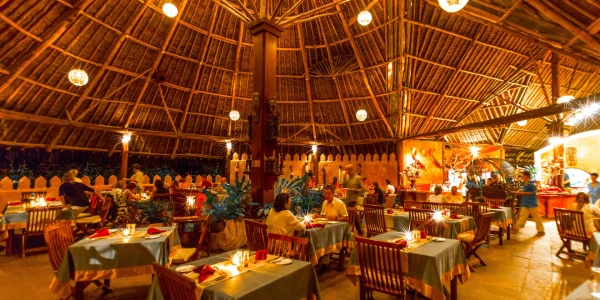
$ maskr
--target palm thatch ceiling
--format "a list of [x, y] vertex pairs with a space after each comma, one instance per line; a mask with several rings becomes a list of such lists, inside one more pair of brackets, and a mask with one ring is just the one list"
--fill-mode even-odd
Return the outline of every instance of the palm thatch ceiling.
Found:
[[[285, 153], [302, 152], [312, 141], [327, 145], [326, 153], [391, 153], [398, 138], [496, 118], [546, 106], [552, 103], [551, 86], [552, 52], [558, 53], [560, 94], [584, 97], [600, 92], [600, 4], [594, 0], [473, 0], [459, 13], [447, 14], [432, 0], [393, 1], [379, 0], [352, 0], [331, 7], [316, 17], [288, 27], [279, 41], [277, 76], [278, 107], [281, 113], [282, 148]], [[174, 20], [162, 14], [160, 0], [21, 0], [0, 0], [0, 115], [3, 125], [0, 134], [0, 145], [117, 152], [121, 133], [126, 128], [134, 133], [130, 149], [133, 153], [172, 156], [222, 157], [225, 139], [236, 140], [235, 151], [245, 153], [252, 88], [252, 38], [246, 25], [216, 1], [173, 0], [181, 12]], [[484, 143], [536, 149], [546, 144], [546, 124], [550, 119], [538, 118], [522, 127], [515, 125], [454, 133], [439, 138], [451, 143]], [[68, 81], [67, 74], [74, 67], [85, 69], [91, 79], [86, 86], [76, 87]], [[305, 0], [297, 8], [298, 14], [333, 2], [329, 0]], [[374, 19], [369, 26], [359, 26], [356, 15], [366, 7]], [[359, 108], [367, 111], [368, 119], [361, 123], [353, 116]], [[242, 113], [239, 121], [233, 122], [227, 117], [232, 108]], [[295, 4], [295, 0], [283, 0], [279, 16]], [[164, 75], [165, 80], [159, 84], [157, 78]], [[407, 13], [398, 13], [403, 4]]]

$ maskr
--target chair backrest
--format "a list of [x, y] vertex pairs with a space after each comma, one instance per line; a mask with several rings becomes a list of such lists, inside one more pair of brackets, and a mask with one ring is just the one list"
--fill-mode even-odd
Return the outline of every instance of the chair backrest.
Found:
[[484, 197], [484, 201], [492, 206], [504, 206], [506, 202], [506, 199], [496, 199]]
[[26, 229], [26, 236], [38, 235], [42, 235], [46, 226], [58, 223], [59, 221], [62, 209], [61, 207], [38, 207], [34, 208], [27, 209], [28, 215], [28, 219]]
[[367, 231], [367, 236], [369, 237], [381, 234], [387, 231], [384, 214], [384, 210], [383, 206], [377, 205], [372, 205], [364, 204], [364, 214], [366, 223]]
[[477, 223], [477, 231], [476, 231], [474, 239], [470, 243], [470, 244], [474, 244], [481, 243], [485, 242], [489, 233], [491, 225], [494, 215], [494, 213], [484, 213], [480, 215], [480, 216]]
[[195, 300], [197, 297], [195, 292], [196, 288], [196, 284], [194, 280], [153, 262], [153, 268], [157, 277], [163, 299], [168, 300]]
[[366, 204], [375, 205], [379, 205], [378, 200], [378, 194], [368, 194], [366, 198]]
[[148, 192], [149, 193], [153, 191], [154, 187], [155, 186], [146, 186], [146, 184], [143, 188], [144, 193], [145, 192]]
[[463, 215], [466, 214], [466, 205], [459, 203], [443, 203], [442, 208], [443, 209], [448, 209], [453, 214], [459, 214]]
[[23, 201], [30, 198], [32, 193], [35, 194], [35, 197], [46, 197], [46, 191], [43, 191], [39, 192], [21, 192], [21, 197], [22, 195], [21, 201]]
[[74, 238], [71, 229], [71, 221], [66, 220], [58, 223], [47, 226], [44, 230], [44, 239], [46, 244], [50, 262], [54, 271], [56, 271], [59, 269], [61, 262], [65, 255], [68, 249], [68, 247], [74, 243]]
[[360, 270], [361, 272], [360, 278], [361, 284], [370, 289], [384, 292], [390, 294], [404, 294], [404, 287], [402, 266], [401, 251], [399, 244], [390, 243], [382, 241], [377, 241], [360, 237], [355, 238], [358, 250]]
[[422, 206], [423, 209], [428, 209], [429, 211], [433, 211], [433, 210], [437, 211], [441, 211], [443, 209], [443, 205], [442, 203], [430, 202], [425, 202]]
[[[188, 217], [176, 217], [172, 220], [177, 223], [178, 232], [180, 239], [181, 244], [188, 247], [194, 247], [198, 242], [201, 236], [201, 226], [203, 221], [204, 220], [197, 216], [190, 216]], [[188, 229], [193, 228], [192, 231]]]
[[570, 210], [559, 208], [554, 208], [555, 220], [557, 227], [558, 232], [561, 238], [571, 239], [583, 241], [588, 240], [582, 211]]
[[249, 250], [254, 251], [260, 250], [267, 249], [268, 244], [267, 235], [267, 225], [254, 220], [244, 219], [248, 246]]
[[355, 228], [355, 223], [357, 216], [357, 211], [356, 207], [349, 207], [347, 208], [348, 216], [348, 221], [350, 228], [351, 232], [354, 232]]
[[412, 200], [405, 200], [404, 203], [404, 207], [407, 208], [423, 208], [423, 204], [427, 202], [416, 201]]
[[479, 217], [480, 219], [481, 214], [490, 212], [489, 211], [489, 207], [490, 207], [489, 203], [469, 202], [467, 203], [466, 204], [466, 214], [471, 216], [475, 219], [476, 223], [479, 222]]
[[281, 235], [270, 233], [268, 235], [268, 253], [272, 255], [283, 256], [295, 259], [304, 261], [308, 261], [307, 249], [308, 243], [308, 238], [304, 238], [288, 236]]
[[408, 211], [409, 212], [410, 230], [419, 229], [427, 232], [428, 235], [433, 235], [434, 233], [433, 229], [432, 214], [430, 209], [415, 209], [409, 208]]
[[111, 209], [114, 204], [114, 200], [112, 196], [113, 195], [110, 195], [106, 196], [104, 201], [101, 201], [100, 207], [98, 210], [98, 214], [101, 219], [101, 224], [103, 225], [108, 222], [108, 217], [110, 213]]

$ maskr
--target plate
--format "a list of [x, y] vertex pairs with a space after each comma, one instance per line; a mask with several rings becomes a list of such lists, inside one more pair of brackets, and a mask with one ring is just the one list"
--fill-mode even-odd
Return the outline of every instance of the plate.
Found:
[[144, 238], [149, 239], [154, 239], [159, 238], [162, 236], [159, 234], [150, 235], [146, 234], [144, 237]]
[[314, 219], [314, 221], [328, 221], [328, 219], [326, 218], [318, 218]]
[[326, 223], [331, 224], [336, 224], [340, 222], [338, 221], [329, 221]]
[[183, 273], [192, 272], [193, 270], [196, 266], [190, 265], [184, 265], [176, 268], [175, 271], [178, 272]]
[[275, 263], [275, 264], [282, 265], [288, 265], [292, 263], [293, 262], [292, 259], [286, 258], [284, 259], [282, 259], [276, 262]]
[[445, 238], [438, 238], [436, 239], [431, 239], [434, 241], [438, 242], [442, 242], [446, 240]]

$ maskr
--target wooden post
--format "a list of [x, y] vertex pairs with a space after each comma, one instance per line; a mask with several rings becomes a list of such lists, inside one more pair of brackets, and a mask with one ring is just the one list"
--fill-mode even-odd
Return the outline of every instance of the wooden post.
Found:
[[267, 173], [265, 169], [265, 158], [272, 156], [278, 144], [276, 140], [267, 140], [267, 120], [273, 116], [269, 109], [269, 100], [276, 96], [276, 78], [277, 44], [278, 39], [284, 30], [275, 23], [264, 18], [257, 21], [249, 26], [253, 39], [254, 46], [253, 51], [254, 58], [253, 87], [255, 94], [258, 99], [253, 99], [251, 111], [252, 118], [251, 123], [252, 132], [251, 147], [252, 153], [251, 172], [250, 176], [251, 182], [251, 187], [252, 201], [261, 205], [265, 203], [269, 203], [273, 201], [273, 186], [279, 175], [275, 173]]
[[[560, 169], [553, 181], [557, 187], [564, 188], [564, 172], [565, 158], [564, 151], [565, 151], [563, 142], [554, 146], [553, 151], [553, 155], [554, 163], [558, 164]], [[556, 104], [560, 94], [559, 62], [560, 58], [558, 54], [552, 52], [551, 69], [552, 84], [551, 89], [552, 94], [551, 97], [552, 104]], [[557, 119], [555, 126], [552, 126], [550, 133], [551, 136], [556, 136], [564, 138], [564, 124], [562, 114], [560, 114]]]
[[129, 146], [128, 142], [122, 142], [121, 159], [120, 171], [119, 176], [119, 180], [124, 178], [128, 178], [127, 174], [128, 166], [128, 160]]

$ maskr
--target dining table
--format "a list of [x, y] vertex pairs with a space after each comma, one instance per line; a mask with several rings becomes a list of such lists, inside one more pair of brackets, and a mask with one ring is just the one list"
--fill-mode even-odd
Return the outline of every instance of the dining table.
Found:
[[[455, 219], [449, 218], [445, 218], [443, 226], [437, 226], [438, 230], [437, 235], [440, 237], [457, 239], [459, 234], [468, 231], [476, 230], [476, 223], [473, 217], [465, 215]], [[410, 226], [410, 220], [409, 213], [401, 209], [387, 209], [384, 215], [387, 227], [400, 232], [409, 230]]]
[[513, 208], [502, 206], [494, 207], [490, 208], [490, 212], [495, 213], [493, 218], [494, 224], [502, 228], [504, 232], [506, 232], [507, 236], [507, 240], [510, 240], [511, 234], [510, 227], [513, 223]]
[[[454, 300], [458, 299], [458, 289], [457, 284], [459, 280], [464, 284], [470, 277], [470, 271], [464, 251], [459, 241], [452, 239], [446, 239], [442, 241], [425, 241], [420, 243], [420, 246], [403, 250], [402, 261], [403, 276], [409, 286], [428, 298], [433, 300], [450, 299]], [[357, 248], [355, 247], [350, 257], [348, 266], [346, 270], [346, 276], [355, 284], [359, 280], [361, 273]], [[379, 241], [385, 241], [394, 242], [404, 236], [404, 234], [395, 230], [372, 237], [371, 239]], [[451, 287], [449, 292], [446, 287], [448, 283]]]
[[321, 257], [334, 253], [340, 253], [340, 266], [342, 266], [344, 261], [345, 253], [349, 253], [354, 248], [354, 241], [352, 231], [349, 224], [347, 222], [337, 221], [328, 221], [323, 228], [319, 227], [303, 230], [297, 233], [297, 237], [303, 237], [308, 238], [308, 254], [309, 260], [313, 265], [317, 265]]
[[[202, 283], [197, 282], [196, 293], [198, 299], [213, 300], [249, 300], [253, 299], [270, 300], [287, 299], [291, 300], [302, 299], [321, 299], [319, 284], [316, 273], [311, 263], [297, 260], [288, 260], [289, 264], [277, 264], [278, 257], [271, 255], [267, 255], [266, 260], [254, 260], [254, 253], [250, 254], [251, 260], [247, 268], [237, 268], [231, 264], [231, 256], [225, 253], [220, 255], [213, 256], [190, 262], [180, 267], [210, 265], [214, 270], [223, 271], [224, 275], [213, 280], [209, 277]], [[157, 277], [154, 275], [147, 300], [163, 300]], [[181, 273], [195, 280], [199, 277], [193, 272]], [[170, 268], [177, 271], [177, 267]]]
[[[0, 236], [5, 231], [7, 237], [6, 242], [6, 256], [12, 256], [13, 252], [13, 242], [14, 230], [19, 229], [24, 229], [27, 227], [28, 217], [29, 213], [24, 209], [22, 204], [17, 205], [7, 205], [4, 212], [0, 217]], [[75, 220], [73, 211], [69, 208], [62, 208], [60, 220]], [[47, 201], [46, 203], [48, 207], [62, 207], [62, 203], [59, 201]]]
[[49, 290], [64, 300], [71, 294], [71, 283], [75, 281], [75, 299], [83, 299], [83, 290], [89, 281], [104, 280], [106, 284], [111, 279], [142, 275], [149, 275], [154, 273], [152, 263], [158, 263], [166, 266], [170, 266], [170, 254], [174, 252], [181, 247], [176, 227], [154, 227], [162, 232], [157, 234], [147, 235], [148, 228], [136, 228], [135, 233], [129, 236], [124, 236], [124, 230], [118, 229], [109, 229], [109, 235], [96, 238], [85, 238], [68, 247], [67, 251], [58, 270], [52, 280]]

